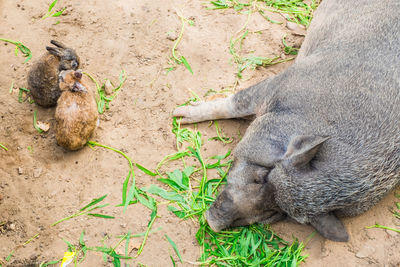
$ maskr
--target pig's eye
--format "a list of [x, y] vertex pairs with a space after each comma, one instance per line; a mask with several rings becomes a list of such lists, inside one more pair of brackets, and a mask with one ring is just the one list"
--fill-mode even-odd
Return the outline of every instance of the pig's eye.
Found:
[[254, 181], [255, 184], [263, 184], [264, 183], [264, 179], [261, 177], [256, 177], [256, 179]]
[[254, 183], [259, 184], [263, 184], [267, 183], [268, 179], [268, 175], [270, 171], [270, 169], [264, 167], [260, 167], [256, 170], [255, 175]]

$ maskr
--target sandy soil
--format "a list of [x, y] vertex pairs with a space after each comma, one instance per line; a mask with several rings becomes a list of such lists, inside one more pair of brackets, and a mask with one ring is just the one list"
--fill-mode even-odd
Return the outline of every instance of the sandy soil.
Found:
[[[109, 244], [115, 244], [118, 236], [128, 232], [141, 233], [146, 229], [150, 211], [141, 205], [131, 205], [124, 215], [121, 208], [110, 207], [120, 203], [122, 183], [128, 171], [127, 161], [115, 153], [102, 149], [93, 150], [87, 147], [77, 152], [66, 152], [56, 145], [54, 133], [54, 109], [43, 109], [27, 102], [18, 103], [18, 87], [27, 87], [26, 78], [30, 65], [40, 56], [51, 39], [57, 39], [75, 48], [81, 57], [83, 69], [101, 80], [108, 77], [115, 82], [122, 67], [128, 72], [128, 81], [101, 120], [93, 140], [123, 150], [136, 161], [151, 169], [166, 155], [175, 152], [175, 139], [171, 131], [171, 113], [175, 106], [188, 100], [191, 89], [201, 96], [211, 89], [230, 88], [235, 81], [235, 66], [230, 63], [231, 57], [228, 50], [229, 38], [245, 23], [246, 17], [231, 10], [219, 11], [207, 10], [203, 1], [137, 1], [107, 0], [68, 1], [66, 15], [61, 17], [58, 26], [55, 18], [39, 20], [46, 10], [50, 1], [42, 0], [0, 0], [0, 36], [15, 40], [20, 40], [32, 50], [34, 59], [23, 65], [23, 58], [14, 56], [13, 46], [0, 43], [0, 142], [9, 148], [8, 153], [0, 148], [0, 223], [0, 257], [4, 259], [14, 249], [14, 255], [9, 266], [34, 266], [44, 260], [60, 259], [66, 250], [63, 238], [77, 244], [81, 232], [85, 230], [86, 243], [90, 246], [101, 245], [101, 240], [110, 236]], [[337, 243], [325, 240], [317, 234], [308, 242], [305, 253], [310, 255], [303, 266], [400, 266], [399, 234], [381, 229], [365, 229], [365, 227], [377, 223], [393, 227], [397, 225], [389, 210], [396, 198], [391, 194], [377, 206], [360, 217], [343, 220], [352, 238], [349, 243]], [[168, 234], [178, 246], [185, 261], [181, 266], [190, 266], [201, 254], [195, 238], [197, 224], [189, 220], [183, 222], [166, 210], [166, 205], [159, 205], [159, 216], [153, 228], [163, 228], [150, 236], [141, 256], [129, 262], [135, 266], [140, 263], [150, 266], [171, 266], [169, 255], [175, 254], [163, 234]], [[265, 56], [281, 55], [282, 51], [281, 37], [286, 33], [293, 42], [301, 42], [302, 37], [297, 37], [283, 25], [271, 24], [255, 14], [249, 22], [249, 28], [260, 33], [251, 35], [244, 42], [244, 50]], [[190, 63], [194, 72], [193, 76], [182, 66], [166, 75], [165, 71], [173, 42], [181, 28], [177, 13], [193, 20], [195, 25], [187, 27], [178, 50]], [[103, 211], [117, 218], [109, 220], [81, 216], [53, 227], [50, 224], [73, 213], [92, 199], [108, 193], [106, 202], [112, 204]], [[236, 137], [233, 143], [225, 146], [216, 141], [205, 142], [206, 155], [223, 154], [238, 143], [237, 132], [244, 133], [249, 122], [243, 120], [221, 121], [220, 126], [227, 135]], [[288, 241], [294, 236], [304, 242], [313, 231], [311, 227], [282, 221], [271, 228]], [[236, 89], [243, 89], [290, 66], [291, 62], [247, 72]], [[38, 110], [38, 119], [49, 123], [53, 126], [48, 133], [40, 134], [32, 127], [33, 110]], [[104, 263], [100, 253], [89, 253], [82, 266], [112, 266], [110, 262]], [[138, 171], [137, 182], [139, 187], [158, 182], [154, 179]], [[204, 140], [216, 134], [214, 128], [203, 122], [198, 126], [204, 135]], [[37, 233], [41, 236], [26, 246], [18, 246]], [[284, 21], [280, 14], [269, 14], [274, 20]], [[13, 81], [15, 87], [10, 95], [9, 88]]]

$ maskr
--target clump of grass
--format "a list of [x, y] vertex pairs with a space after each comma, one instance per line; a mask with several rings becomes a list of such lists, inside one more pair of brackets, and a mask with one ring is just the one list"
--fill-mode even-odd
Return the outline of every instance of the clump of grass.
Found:
[[233, 93], [235, 93], [232, 90], [228, 89], [223, 89], [219, 90], [209, 89], [204, 95], [204, 97], [206, 97], [218, 94], [228, 96]]
[[182, 15], [178, 15], [181, 21], [181, 29], [177, 39], [176, 40], [171, 50], [172, 55], [169, 59], [170, 68], [167, 68], [167, 72], [169, 72], [176, 69], [176, 65], [180, 65], [182, 64], [187, 68], [192, 75], [193, 71], [190, 65], [184, 56], [182, 55], [179, 57], [177, 54], [177, 47], [181, 40], [183, 36], [185, 28], [186, 23], [187, 23], [192, 26], [194, 23], [192, 20], [184, 18]]
[[[292, 60], [294, 59], [293, 57], [289, 58], [281, 59], [280, 56], [275, 56], [271, 58], [260, 56], [242, 56], [240, 52], [242, 48], [243, 41], [250, 32], [247, 28], [250, 18], [254, 13], [258, 13], [269, 22], [281, 24], [281, 22], [275, 21], [269, 18], [265, 13], [265, 11], [280, 13], [285, 15], [286, 20], [300, 24], [301, 24], [307, 27], [311, 21], [314, 9], [316, 8], [319, 2], [314, 0], [309, 4], [302, 0], [253, 0], [246, 3], [243, 3], [236, 0], [219, 0], [215, 1], [210, 1], [211, 5], [210, 9], [227, 9], [231, 8], [239, 13], [247, 15], [247, 20], [238, 32], [230, 38], [229, 50], [238, 69], [237, 74], [238, 78], [243, 78], [242, 72], [249, 67], [254, 68], [261, 66], [268, 66]], [[284, 38], [283, 37], [284, 48], [284, 52], [289, 55], [297, 55], [297, 50], [296, 49], [286, 45]]]
[[203, 226], [196, 236], [200, 245], [203, 245], [204, 251], [200, 260], [203, 265], [232, 266], [297, 266], [300, 262], [304, 261], [306, 257], [301, 255], [304, 245], [296, 240], [292, 243], [285, 241], [277, 236], [266, 226], [256, 224], [248, 227], [242, 227], [235, 229], [218, 233], [213, 232], [208, 226]]
[[278, 13], [282, 13], [287, 14], [286, 19], [292, 22], [303, 25], [308, 27], [312, 19], [314, 10], [316, 9], [320, 1], [318, 0], [313, 0], [308, 4], [309, 1], [299, 0], [284, 0], [286, 1], [278, 0], [259, 0], [259, 2], [263, 2], [269, 8], [265, 8], [261, 7], [263, 11], [265, 10]]
[[[174, 117], [172, 131], [176, 135], [178, 152], [165, 157], [157, 166], [156, 171], [159, 177], [158, 181], [168, 186], [169, 190], [153, 185], [141, 189], [147, 193], [156, 195], [171, 202], [166, 208], [182, 219], [192, 218], [199, 221], [199, 229], [196, 235], [197, 240], [202, 249], [202, 254], [197, 264], [206, 265], [229, 266], [296, 266], [306, 258], [300, 255], [304, 245], [296, 240], [291, 243], [285, 241], [275, 235], [267, 226], [257, 225], [237, 228], [232, 230], [215, 233], [207, 224], [204, 213], [214, 201], [221, 185], [225, 184], [227, 173], [233, 161], [228, 158], [231, 153], [230, 149], [223, 155], [206, 158], [202, 157], [202, 144], [200, 131], [181, 128], [178, 120]], [[182, 169], [177, 169], [171, 172], [161, 173], [160, 168], [169, 162], [178, 159], [182, 160], [183, 165]], [[189, 157], [194, 158], [198, 161], [198, 166], [187, 166], [184, 159]], [[216, 170], [218, 177], [214, 178], [208, 178], [208, 170]]]
[[284, 46], [284, 53], [288, 55], [297, 55], [299, 50], [299, 48], [297, 48], [287, 45], [285, 38], [286, 38], [286, 34], [282, 39], [282, 42]]
[[[130, 230], [127, 234], [125, 234], [117, 237], [118, 241], [113, 246], [105, 244], [110, 238], [107, 234], [101, 241], [101, 246], [97, 246], [91, 247], [87, 246], [84, 237], [86, 231], [82, 231], [78, 241], [75, 246], [72, 242], [65, 240], [63, 237], [62, 239], [67, 245], [67, 253], [65, 253], [64, 256], [68, 253], [68, 257], [72, 259], [74, 266], [78, 266], [84, 261], [86, 257], [88, 252], [98, 252], [102, 253], [104, 263], [107, 263], [109, 258], [111, 258], [114, 267], [121, 267], [121, 260], [127, 260], [138, 257], [137, 256], [133, 257], [127, 255], [130, 253], [129, 248], [130, 239], [135, 238], [144, 237], [146, 233], [132, 234]], [[46, 261], [42, 262], [39, 266], [44, 267], [62, 262], [64, 258], [62, 258], [47, 262]], [[116, 250], [125, 240], [125, 255], [119, 254]], [[150, 232], [150, 233], [160, 230], [160, 227]], [[129, 267], [128, 262], [123, 266]]]
[[236, 11], [244, 13], [249, 11], [249, 9], [260, 12], [266, 19], [273, 23], [280, 23], [275, 21], [274, 21], [265, 16], [264, 12], [266, 11], [284, 14], [286, 15], [285, 18], [289, 21], [308, 26], [312, 19], [313, 13], [320, 1], [316, 0], [312, 0], [311, 2], [302, 0], [253, 0], [246, 3], [242, 3], [236, 0], [218, 0], [216, 1], [210, 1], [211, 5], [210, 9], [227, 9], [232, 8]]
[[[144, 234], [144, 239], [138, 251], [137, 255], [140, 255], [143, 249], [150, 231], [152, 227], [157, 216], [157, 203], [154, 198], [150, 196], [144, 191], [136, 187], [135, 177], [134, 170], [134, 166], [135, 166], [142, 171], [147, 174], [153, 176], [157, 175], [139, 164], [133, 162], [131, 158], [121, 151], [117, 149], [92, 141], [88, 141], [88, 145], [93, 148], [94, 147], [101, 147], [115, 152], [123, 156], [128, 161], [130, 169], [127, 175], [123, 184], [122, 193], [122, 202], [119, 206], [123, 206], [123, 212], [125, 212], [128, 206], [132, 204], [138, 203], [138, 202], [145, 206], [151, 210], [150, 218], [145, 235]], [[131, 185], [128, 192], [129, 181]]]
[[0, 37], [0, 41], [2, 41], [13, 44], [16, 46], [14, 52], [16, 56], [18, 56], [18, 52], [21, 52], [26, 58], [27, 59], [23, 62], [25, 63], [29, 61], [32, 57], [32, 53], [30, 49], [27, 47], [21, 42], [3, 38]]
[[[19, 90], [18, 97], [18, 101], [19, 103], [23, 103], [24, 101], [29, 100], [29, 96], [24, 99], [24, 93], [25, 95], [27, 94], [31, 91], [30, 90], [25, 88], [20, 87]], [[30, 101], [29, 101], [30, 103], [32, 102]]]
[[[116, 249], [123, 241], [127, 240], [129, 243], [129, 239], [131, 236], [130, 232], [121, 237], [117, 244], [113, 246], [107, 246], [107, 245], [92, 247], [87, 247], [87, 250], [95, 251], [104, 253], [103, 254], [103, 258], [105, 263], [107, 263], [107, 257], [109, 257], [113, 259], [112, 264], [113, 262], [113, 266], [117, 267], [121, 266], [121, 259], [132, 259], [132, 257], [125, 255], [117, 254]], [[82, 243], [81, 240], [80, 243]]]
[[59, 0], [54, 0], [49, 6], [47, 13], [40, 19], [44, 19], [50, 17], [57, 17], [61, 16], [66, 9], [66, 7], [58, 11], [53, 11], [53, 9], [57, 3], [58, 1]]
[[120, 72], [119, 79], [119, 84], [112, 89], [112, 94], [107, 96], [105, 89], [106, 83], [108, 79], [106, 79], [104, 83], [100, 86], [100, 85], [94, 77], [88, 73], [84, 72], [85, 76], [86, 75], [95, 83], [97, 92], [96, 100], [98, 111], [101, 115], [102, 114], [104, 113], [106, 109], [109, 109], [109, 105], [111, 101], [115, 98], [127, 79], [127, 75], [124, 69]]
[[[131, 233], [125, 235], [118, 241], [116, 245], [112, 246], [107, 246], [107, 245], [92, 247], [87, 246], [84, 240], [84, 230], [80, 236], [78, 245], [74, 245], [70, 242], [64, 239], [62, 239], [67, 245], [67, 252], [71, 252], [73, 257], [72, 261], [75, 267], [82, 263], [85, 259], [88, 251], [92, 251], [101, 252], [103, 255], [104, 262], [107, 263], [107, 259], [108, 257], [112, 258], [112, 262], [114, 267], [121, 267], [121, 259], [130, 259], [133, 257], [126, 256], [119, 254], [115, 251], [118, 246], [127, 238], [125, 237]], [[49, 262], [42, 262], [39, 267], [44, 267], [61, 262], [64, 259], [60, 259]]]
[[[117, 237], [118, 241], [113, 246], [105, 244], [110, 237], [107, 234], [100, 242], [103, 244], [100, 246], [89, 247], [85, 242], [84, 237], [85, 232], [83, 230], [80, 236], [79, 242], [75, 245], [68, 241], [62, 238], [62, 239], [67, 245], [67, 252], [72, 252], [73, 258], [74, 266], [78, 266], [80, 264], [86, 259], [87, 253], [91, 251], [98, 252], [102, 253], [103, 257], [104, 263], [107, 263], [109, 258], [111, 258], [114, 267], [121, 267], [121, 260], [128, 260], [134, 258], [136, 258], [140, 255], [136, 255], [135, 257], [128, 256], [129, 252], [129, 245], [131, 238], [145, 237], [146, 233], [132, 234], [130, 230], [127, 234], [125, 234]], [[48, 262], [42, 262], [40, 266], [44, 266], [43, 267], [61, 262], [63, 258], [55, 260]], [[119, 254], [116, 250], [125, 240], [125, 255]], [[149, 233], [160, 230], [161, 228], [155, 229]], [[125, 263], [124, 267], [125, 266], [129, 267], [129, 263]]]
[[[97, 147], [105, 148], [115, 152], [121, 155], [127, 159], [129, 164], [130, 170], [124, 181], [122, 191], [122, 203], [116, 206], [123, 206], [123, 212], [125, 212], [128, 206], [139, 202], [151, 210], [150, 218], [146, 232], [141, 235], [139, 235], [144, 237], [140, 247], [139, 248], [136, 257], [138, 257], [142, 252], [155, 220], [157, 217], [157, 202], [144, 191], [141, 190], [136, 187], [134, 171], [134, 165], [136, 167], [145, 173], [152, 176], [156, 176], [157, 175], [139, 164], [133, 162], [126, 154], [119, 150], [93, 141], [88, 141], [87, 145], [92, 148]], [[100, 218], [109, 219], [113, 219], [116, 217], [97, 213], [92, 213], [92, 211], [110, 206], [106, 204], [97, 205], [105, 199], [107, 195], [104, 196], [94, 199], [88, 204], [72, 215], [59, 220], [50, 226], [55, 226], [60, 223], [73, 218], [84, 215]], [[81, 252], [83, 251], [85, 256], [85, 250], [92, 250], [100, 252], [113, 258], [114, 266], [120, 266], [120, 259], [129, 259], [132, 257], [123, 256], [116, 254], [115, 249], [119, 244], [113, 248], [102, 247], [88, 248], [84, 249], [84, 244], [81, 243], [81, 249], [78, 250], [68, 242], [66, 242], [69, 246], [69, 251]], [[44, 263], [40, 266], [46, 266], [60, 262], [60, 260]], [[75, 264], [77, 264], [77, 258], [75, 258]], [[133, 235], [128, 238], [135, 237], [135, 235]], [[124, 237], [122, 241], [129, 237]], [[129, 182], [132, 185], [129, 187]], [[79, 253], [75, 254], [79, 256]], [[82, 258], [79, 263], [83, 260]]]
[[217, 135], [216, 137], [212, 137], [208, 139], [211, 140], [218, 140], [224, 143], [224, 144], [228, 144], [233, 142], [233, 138], [225, 136], [220, 127], [218, 121], [214, 121], [214, 123]]
[[246, 57], [239, 54], [242, 48], [243, 42], [246, 37], [249, 33], [249, 30], [247, 30], [247, 25], [252, 14], [252, 9], [248, 10], [247, 19], [245, 23], [242, 27], [236, 34], [235, 36], [231, 37], [229, 47], [229, 51], [233, 58], [233, 60], [237, 66], [237, 78], [243, 78], [242, 72], [249, 67], [254, 68], [261, 66], [265, 67], [277, 64], [283, 62], [292, 60], [293, 58], [280, 59], [280, 56], [276, 56], [272, 58], [267, 57], [255, 56], [248, 56]]
[[238, 65], [238, 70], [237, 75], [240, 79], [241, 78], [243, 77], [242, 72], [243, 74], [243, 71], [250, 67], [251, 68], [253, 69], [257, 67], [265, 67], [292, 60], [295, 58], [290, 58], [282, 59], [278, 56], [272, 58], [264, 57], [252, 56], [248, 56], [250, 57], [244, 57], [237, 61]]

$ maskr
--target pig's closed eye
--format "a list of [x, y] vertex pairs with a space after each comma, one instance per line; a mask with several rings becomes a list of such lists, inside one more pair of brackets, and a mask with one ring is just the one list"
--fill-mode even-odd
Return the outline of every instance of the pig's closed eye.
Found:
[[271, 169], [264, 167], [260, 167], [260, 168], [256, 170], [256, 174], [255, 176], [254, 183], [259, 184], [264, 184], [268, 182], [268, 174], [269, 174]]

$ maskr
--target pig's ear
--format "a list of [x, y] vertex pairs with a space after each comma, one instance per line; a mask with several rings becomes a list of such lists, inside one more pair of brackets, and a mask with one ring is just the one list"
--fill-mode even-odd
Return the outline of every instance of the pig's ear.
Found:
[[292, 138], [287, 147], [286, 152], [283, 157], [287, 162], [289, 164], [293, 166], [297, 166], [299, 167], [308, 164], [315, 155], [320, 147], [329, 137], [316, 136], [308, 135], [299, 135], [301, 136], [296, 136]]
[[343, 224], [342, 223], [335, 215], [331, 214], [325, 214], [317, 216], [316, 216], [310, 223], [320, 234], [326, 238], [335, 241], [342, 242], [346, 242], [350, 239], [349, 238], [348, 234]]

